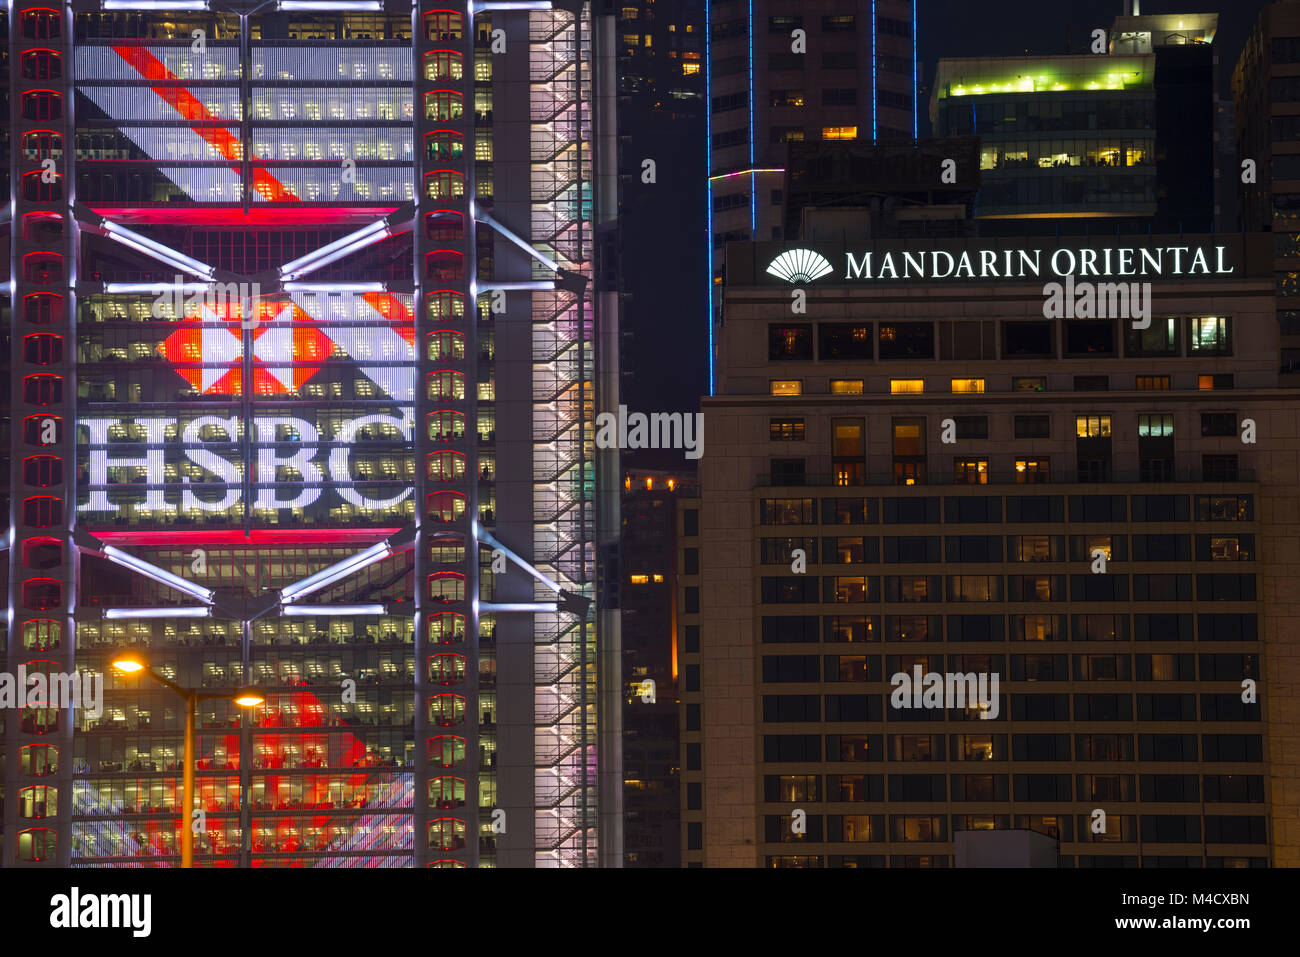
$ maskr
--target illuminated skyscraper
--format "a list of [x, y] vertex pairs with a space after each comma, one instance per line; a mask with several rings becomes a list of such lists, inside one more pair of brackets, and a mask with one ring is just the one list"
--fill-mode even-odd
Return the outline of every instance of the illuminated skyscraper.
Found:
[[[11, 8], [9, 30], [11, 183], [8, 334], [24, 345], [12, 359], [8, 669], [103, 672], [122, 647], [145, 651], [153, 668], [181, 685], [211, 692], [255, 684], [267, 702], [244, 716], [221, 700], [203, 702], [198, 722], [196, 867], [589, 866], [621, 860], [618, 618], [597, 603], [598, 546], [618, 535], [617, 452], [595, 449], [590, 422], [617, 402], [617, 308], [593, 236], [614, 215], [612, 19], [588, 3], [415, 3], [386, 0], [176, 0], [172, 5], [103, 1]], [[4, 712], [4, 866], [173, 866], [177, 855], [184, 709], [167, 689], [108, 674], [102, 715], [32, 706]]]

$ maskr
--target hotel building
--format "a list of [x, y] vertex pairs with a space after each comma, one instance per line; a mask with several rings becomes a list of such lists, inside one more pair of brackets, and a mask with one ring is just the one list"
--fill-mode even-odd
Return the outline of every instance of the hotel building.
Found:
[[[1297, 392], [1279, 383], [1270, 239], [1250, 234], [1084, 238], [731, 245], [729, 252], [718, 394], [703, 401], [709, 439], [697, 496], [680, 501], [678, 649], [682, 727], [683, 861], [687, 866], [951, 867], [963, 831], [1033, 830], [1055, 839], [1059, 867], [1248, 867], [1300, 863], [1292, 688], [1300, 667], [1291, 637], [1298, 623]], [[1150, 282], [1148, 321], [1045, 312], [1046, 285], [1069, 282]], [[894, 707], [895, 675], [983, 675], [997, 696], [934, 707]]]

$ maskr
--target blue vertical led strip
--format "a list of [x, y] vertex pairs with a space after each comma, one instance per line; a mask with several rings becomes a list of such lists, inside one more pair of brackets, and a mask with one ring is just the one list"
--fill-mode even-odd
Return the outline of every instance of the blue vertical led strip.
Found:
[[711, 41], [710, 0], [704, 1], [705, 72], [705, 92], [704, 103], [706, 115], [706, 218], [707, 240], [705, 261], [707, 286], [706, 313], [708, 357], [708, 395], [714, 395], [714, 345], [713, 341], [714, 253], [712, 230], [712, 196], [711, 117]]
[[918, 139], [918, 116], [919, 118], [917, 55], [917, 30], [918, 26], [917, 11], [917, 0], [913, 0], [912, 7], [912, 26], [913, 42], [912, 59], [913, 81], [913, 137], [914, 141]]
[[876, 0], [872, 0], [871, 7], [871, 73], [872, 77], [871, 88], [871, 133], [873, 145], [877, 140], [877, 66], [876, 59], [877, 35]]
[[756, 165], [755, 126], [754, 42], [754, 23], [753, 0], [749, 0], [748, 19], [749, 129], [749, 164], [751, 179], [751, 240], [757, 241], [757, 190], [756, 175], [753, 171]]

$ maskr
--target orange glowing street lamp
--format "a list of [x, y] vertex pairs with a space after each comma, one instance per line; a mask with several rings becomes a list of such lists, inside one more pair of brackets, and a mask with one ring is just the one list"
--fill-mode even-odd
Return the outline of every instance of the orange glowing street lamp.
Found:
[[134, 651], [116, 655], [110, 662], [111, 667], [124, 675], [145, 673], [186, 700], [186, 727], [184, 749], [181, 837], [181, 868], [193, 868], [193, 841], [192, 816], [194, 801], [197, 703], [201, 700], [221, 699], [232, 700], [237, 706], [247, 709], [264, 704], [265, 698], [257, 689], [244, 688], [232, 693], [200, 693], [195, 689], [183, 687], [150, 669], [144, 657]]

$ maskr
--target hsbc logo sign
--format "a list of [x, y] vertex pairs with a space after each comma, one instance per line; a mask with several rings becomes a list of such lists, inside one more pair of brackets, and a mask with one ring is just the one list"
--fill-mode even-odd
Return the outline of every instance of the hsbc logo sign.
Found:
[[[145, 500], [133, 506], [138, 513], [177, 511], [225, 512], [242, 500], [242, 480], [238, 461], [208, 446], [238, 443], [240, 417], [205, 415], [190, 419], [180, 431], [180, 452], [187, 461], [212, 476], [212, 482], [193, 483], [185, 476], [179, 485], [167, 482], [166, 454], [169, 431], [174, 433], [181, 423], [177, 418], [162, 417], [142, 419], [84, 418], [78, 424], [88, 432], [89, 446], [86, 481], [90, 486], [88, 500], [78, 507], [79, 512], [118, 512], [120, 507], [109, 500], [110, 468], [143, 468]], [[250, 465], [257, 486], [253, 507], [258, 510], [302, 509], [318, 501], [327, 488], [335, 497], [363, 511], [387, 511], [413, 495], [410, 486], [387, 498], [370, 498], [357, 489], [351, 473], [351, 454], [359, 435], [396, 431], [407, 444], [414, 438], [414, 412], [407, 407], [400, 415], [372, 414], [344, 421], [325, 449], [321, 447], [317, 426], [307, 420], [289, 416], [256, 416], [252, 418], [253, 446]], [[106, 448], [112, 432], [133, 423], [144, 431], [144, 451], [122, 454]], [[278, 478], [280, 469], [290, 469], [302, 476], [300, 481], [287, 482]], [[200, 438], [213, 430], [224, 435], [221, 439]], [[208, 492], [201, 498], [195, 488]]]

